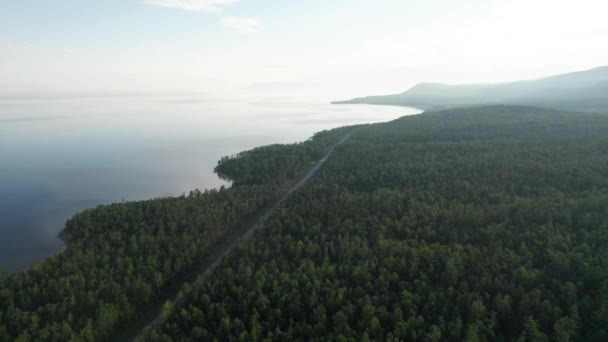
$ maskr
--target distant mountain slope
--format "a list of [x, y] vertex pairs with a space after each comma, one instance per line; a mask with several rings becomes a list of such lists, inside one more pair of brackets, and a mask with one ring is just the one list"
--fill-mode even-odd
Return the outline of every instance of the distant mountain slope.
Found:
[[336, 103], [357, 103], [403, 105], [415, 106], [425, 109], [439, 109], [472, 105], [501, 104], [510, 104], [533, 105], [562, 109], [588, 111], [608, 111], [608, 65], [589, 70], [558, 75], [540, 79], [496, 84], [450, 85], [435, 83], [421, 83], [400, 94], [381, 96], [369, 96]]

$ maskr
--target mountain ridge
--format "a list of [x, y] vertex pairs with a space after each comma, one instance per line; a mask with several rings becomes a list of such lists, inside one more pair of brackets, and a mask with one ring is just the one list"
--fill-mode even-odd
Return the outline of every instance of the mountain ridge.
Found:
[[414, 106], [426, 110], [443, 109], [455, 107], [501, 104], [531, 105], [558, 109], [588, 111], [604, 111], [608, 106], [608, 66], [602, 66], [586, 70], [555, 75], [542, 78], [502, 83], [478, 84], [460, 84], [454, 85], [432, 82], [419, 83], [402, 93], [385, 95], [360, 97], [345, 101], [331, 102], [335, 104], [350, 103], [357, 103]]

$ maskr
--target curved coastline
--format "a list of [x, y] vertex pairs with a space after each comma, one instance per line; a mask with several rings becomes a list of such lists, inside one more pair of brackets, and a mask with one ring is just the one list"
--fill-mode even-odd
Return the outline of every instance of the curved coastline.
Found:
[[[72, 238], [72, 235], [66, 232], [65, 223], [56, 235], [56, 239], [61, 243], [61, 247], [45, 257], [39, 259], [35, 259], [31, 265], [22, 268], [9, 273], [24, 272], [31, 268], [33, 264], [43, 262], [47, 259], [62, 253], [68, 248], [69, 243]], [[364, 104], [370, 106], [381, 106], [385, 107], [390, 106], [401, 109], [407, 108], [416, 112], [412, 113], [399, 113], [392, 119], [380, 121], [369, 121], [355, 124], [369, 124], [385, 122], [394, 120], [404, 116], [424, 114], [424, 110], [416, 107], [408, 106], [385, 104], [378, 104], [358, 103], [357, 105]], [[226, 175], [213, 170], [219, 179], [232, 183], [233, 179]], [[94, 209], [97, 205], [95, 205], [78, 211], [69, 216], [68, 220], [81, 213], [84, 211]], [[179, 195], [174, 196], [154, 196], [143, 199], [141, 199], [142, 201], [169, 197], [179, 197]], [[99, 203], [98, 205], [109, 205], [121, 202], [117, 201], [111, 201], [106, 203]], [[219, 189], [219, 187], [211, 187], [207, 189]], [[259, 145], [252, 148], [263, 146], [266, 145]], [[348, 124], [346, 126], [355, 125], [353, 124]], [[217, 161], [222, 157], [218, 156]], [[337, 103], [331, 102], [329, 104], [335, 104]], [[227, 188], [233, 186], [230, 184]], [[356, 103], [348, 103], [352, 105]]]

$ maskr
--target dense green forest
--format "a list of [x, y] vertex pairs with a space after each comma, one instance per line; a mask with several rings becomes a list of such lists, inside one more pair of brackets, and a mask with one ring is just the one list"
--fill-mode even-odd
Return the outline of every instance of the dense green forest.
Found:
[[[11, 275], [0, 281], [0, 341], [79, 341], [112, 340], [142, 314], [157, 306], [185, 281], [196, 270], [204, 267], [204, 262], [209, 250], [229, 234], [254, 219], [284, 191], [285, 183], [305, 169], [340, 137], [341, 132], [337, 130], [330, 132], [322, 132], [305, 142], [290, 146], [288, 155], [276, 153], [273, 164], [241, 163], [245, 168], [231, 169], [232, 158], [223, 158], [217, 169], [236, 180], [234, 187], [202, 192], [195, 190], [184, 196], [105, 205], [79, 213], [68, 221], [61, 235], [68, 242], [65, 251], [34, 266], [26, 272]], [[255, 156], [257, 160], [267, 157], [256, 150], [239, 154], [239, 161]], [[249, 175], [249, 167], [255, 167], [254, 171], [271, 177], [257, 178]], [[280, 151], [286, 148], [280, 145], [274, 145], [268, 149]], [[282, 166], [280, 171], [275, 170], [275, 166]]]
[[215, 171], [233, 180], [235, 186], [170, 198], [106, 205], [84, 211], [68, 221], [63, 233], [67, 250], [21, 273], [10, 275], [0, 283], [0, 341], [109, 341], [185, 281], [189, 274], [203, 264], [209, 249], [268, 206], [294, 177], [300, 174], [342, 137], [353, 132], [312, 179], [264, 221], [253, 238], [240, 244], [213, 275], [190, 291], [184, 303], [167, 312], [161, 325], [144, 335], [148, 341], [198, 340], [291, 340], [550, 341], [608, 341], [608, 115], [569, 113], [527, 107], [495, 106], [430, 113], [398, 119], [389, 123], [349, 127], [321, 132], [302, 144], [264, 146], [220, 160]]
[[244, 184], [264, 184], [273, 183], [280, 184], [295, 177], [298, 173], [310, 167], [313, 162], [321, 158], [327, 150], [328, 146], [332, 146], [339, 138], [347, 134], [354, 127], [344, 127], [328, 131], [317, 132], [311, 139], [304, 142], [290, 145], [278, 144], [260, 147], [239, 153], [234, 156], [227, 156], [220, 159], [215, 171], [219, 176], [232, 180], [234, 185], [238, 186]]
[[[239, 341], [273, 340], [406, 341], [608, 341], [608, 116], [559, 112], [527, 107], [497, 106], [422, 114], [386, 123], [358, 127], [348, 141], [339, 146], [320, 172], [266, 220], [253, 238], [241, 244], [206, 283], [195, 286], [185, 304], [174, 309], [162, 324], [145, 335], [148, 341], [196, 340]], [[233, 171], [256, 164], [251, 155], [231, 159]], [[271, 154], [259, 150], [265, 164], [274, 165]], [[284, 145], [282, 155], [290, 155]]]

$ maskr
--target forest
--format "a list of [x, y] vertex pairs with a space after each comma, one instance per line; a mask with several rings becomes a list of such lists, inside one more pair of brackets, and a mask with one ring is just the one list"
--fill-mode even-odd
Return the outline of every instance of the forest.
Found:
[[[561, 112], [530, 107], [492, 106], [421, 114], [387, 123], [356, 127], [350, 139], [340, 146], [318, 173], [265, 221], [252, 239], [242, 242], [208, 281], [194, 288], [183, 305], [173, 308], [161, 325], [146, 333], [146, 341], [263, 341], [322, 341], [608, 341], [608, 115]], [[234, 167], [251, 165], [250, 156], [231, 159]]]
[[574, 113], [519, 106], [491, 106], [426, 113], [380, 124], [354, 126], [321, 132], [301, 144], [264, 146], [221, 159], [215, 171], [234, 182], [231, 188], [193, 192], [179, 197], [105, 205], [79, 213], [67, 222], [62, 237], [68, 242], [65, 251], [23, 272], [7, 276], [0, 284], [0, 341], [112, 341], [151, 307], [158, 307], [202, 265], [211, 248], [270, 204], [283, 189], [344, 135], [353, 132], [313, 177], [264, 221], [251, 239], [242, 241], [208, 280], [187, 291], [181, 305], [167, 306], [161, 324], [145, 332], [145, 341], [289, 341], [294, 340], [387, 341], [608, 341], [608, 115]]
[[296, 177], [298, 173], [307, 170], [312, 164], [323, 156], [328, 148], [334, 144], [342, 137], [352, 130], [354, 126], [338, 128], [330, 131], [322, 131], [317, 133], [310, 139], [304, 142], [290, 145], [278, 144], [259, 147], [230, 156], [225, 156], [218, 161], [215, 171], [220, 177], [233, 181], [233, 185], [270, 184], [268, 183], [280, 184]]
[[[181, 196], [99, 206], [79, 213], [69, 220], [61, 234], [68, 246], [63, 252], [31, 267], [28, 271], [0, 277], [0, 341], [96, 341], [113, 340], [137, 321], [140, 316], [161, 305], [166, 298], [171, 298], [195, 272], [205, 268], [205, 261], [210, 249], [236, 230], [256, 219], [260, 212], [282, 194], [285, 186], [294, 176], [303, 172], [340, 137], [340, 130], [319, 133], [309, 140], [289, 147], [290, 154], [276, 154], [272, 164], [260, 164], [253, 161], [241, 163], [243, 168], [231, 169], [232, 158], [223, 158], [217, 166], [225, 176], [236, 180], [231, 187], [203, 191], [195, 190]], [[267, 158], [266, 150], [257, 149], [239, 154], [238, 160]], [[273, 152], [286, 149], [280, 145], [268, 146]], [[253, 177], [251, 171], [259, 172], [263, 176]]]

